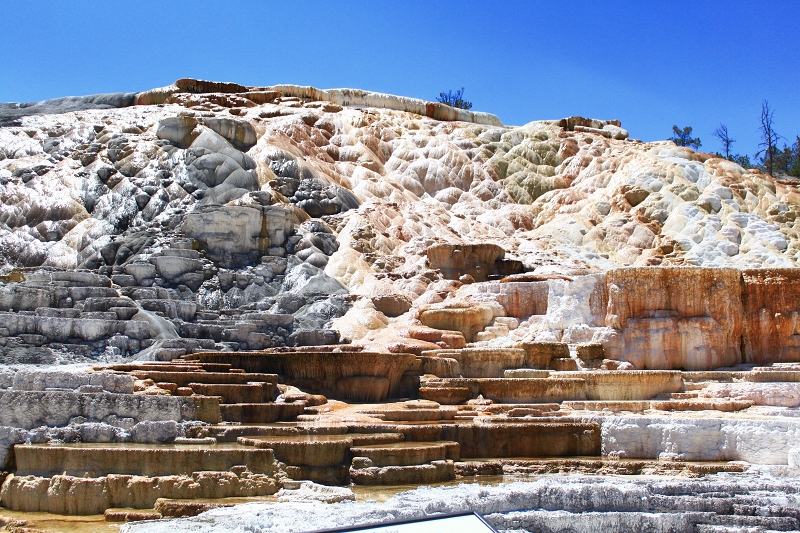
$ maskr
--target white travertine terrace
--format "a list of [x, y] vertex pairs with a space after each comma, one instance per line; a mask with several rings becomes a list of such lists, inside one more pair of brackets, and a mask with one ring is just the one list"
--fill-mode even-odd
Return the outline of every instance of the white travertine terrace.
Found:
[[468, 122], [485, 125], [503, 127], [502, 122], [493, 114], [482, 112], [474, 112], [449, 106], [445, 104], [413, 98], [348, 88], [332, 89], [319, 89], [308, 86], [304, 86], [280, 84], [268, 87], [269, 90], [277, 91], [286, 96], [329, 102], [344, 106], [356, 106], [404, 111], [430, 117], [439, 120]]

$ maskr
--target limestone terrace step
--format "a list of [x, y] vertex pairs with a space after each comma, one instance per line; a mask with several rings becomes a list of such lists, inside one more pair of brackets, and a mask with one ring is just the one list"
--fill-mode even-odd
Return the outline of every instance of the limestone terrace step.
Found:
[[[208, 435], [216, 438], [218, 442], [236, 442], [239, 437], [278, 436], [303, 435], [321, 435], [346, 434], [349, 428], [343, 424], [331, 424], [327, 423], [317, 424], [299, 424], [295, 422], [284, 422], [275, 424], [255, 425], [227, 425], [223, 424], [211, 426], [198, 427], [196, 431], [200, 431], [204, 435]], [[401, 441], [403, 435], [399, 435]]]
[[198, 352], [192, 355], [203, 362], [227, 363], [250, 372], [274, 373], [281, 376], [281, 383], [296, 384], [306, 392], [357, 401], [375, 403], [389, 397], [396, 397], [400, 393], [403, 374], [414, 367], [416, 355], [403, 353], [361, 352], [315, 352], [298, 351], [294, 352], [267, 352], [253, 353], [231, 352]]
[[712, 381], [731, 382], [735, 380], [739, 380], [746, 379], [746, 376], [750, 374], [750, 372], [742, 371], [686, 371], [682, 373], [682, 378], [687, 381]]
[[465, 387], [469, 389], [474, 398], [479, 394], [494, 401], [504, 403], [535, 403], [560, 401], [601, 400], [648, 400], [660, 394], [679, 392], [683, 388], [683, 383], [680, 371], [602, 371], [552, 372], [548, 378], [441, 378], [421, 380], [421, 385], [426, 388], [447, 387]]
[[566, 400], [586, 400], [586, 380], [576, 377], [567, 378], [446, 378], [426, 380], [423, 385], [432, 388], [440, 386], [451, 387], [468, 387], [473, 397], [481, 395], [496, 402], [505, 403], [543, 403], [558, 402]]
[[399, 485], [437, 483], [455, 480], [454, 461], [446, 461], [434, 461], [428, 464], [407, 466], [395, 466], [356, 468], [350, 467], [350, 480], [356, 485]]
[[800, 382], [800, 370], [784, 370], [779, 368], [763, 367], [758, 367], [753, 369], [753, 371], [745, 374], [743, 381], [762, 382]]
[[[460, 445], [456, 442], [404, 442], [359, 446], [353, 446], [350, 450], [354, 458], [353, 465], [362, 468], [370, 466], [405, 466], [426, 464], [433, 461], [449, 459], [458, 460], [460, 453]], [[355, 458], [368, 458], [369, 462], [358, 463]]]
[[402, 433], [407, 441], [423, 442], [440, 441], [457, 441], [461, 447], [461, 457], [482, 458], [593, 456], [600, 456], [601, 444], [600, 425], [596, 422], [585, 422], [578, 419], [565, 419], [557, 417], [525, 418], [480, 418], [474, 423], [471, 419], [436, 423], [398, 423], [350, 424], [350, 432], [370, 433], [395, 432]]
[[650, 401], [650, 408], [655, 410], [670, 411], [698, 411], [713, 410], [725, 412], [731, 412], [746, 409], [754, 405], [754, 400], [722, 399], [684, 399], [682, 400], [672, 400]]
[[278, 383], [278, 376], [271, 374], [249, 373], [219, 372], [172, 372], [150, 371], [133, 371], [132, 375], [138, 379], [151, 379], [156, 382], [165, 382], [174, 383], [181, 387], [187, 387], [190, 383], [221, 384], [243, 384], [259, 382]]
[[226, 471], [238, 465], [245, 465], [254, 473], [268, 473], [274, 470], [274, 456], [271, 450], [233, 445], [163, 445], [113, 444], [35, 444], [14, 446], [18, 476], [31, 475], [46, 477], [63, 474], [85, 477], [96, 477], [111, 474], [122, 474], [154, 476], [185, 474], [201, 471]]
[[384, 420], [391, 421], [435, 421], [445, 419], [452, 419], [455, 411], [450, 412], [442, 409], [395, 409], [388, 408], [384, 409], [375, 409], [360, 411], [361, 413], [379, 417]]
[[352, 438], [353, 446], [359, 446], [384, 445], [404, 442], [404, 436], [399, 433], [374, 433], [372, 434], [349, 434]]
[[222, 373], [229, 371], [232, 365], [221, 363], [203, 363], [192, 361], [173, 360], [167, 363], [133, 363], [110, 365], [99, 365], [93, 368], [97, 370], [109, 370], [122, 372], [143, 371], [160, 371], [179, 372], [200, 371]]
[[241, 437], [237, 440], [239, 444], [255, 447], [261, 449], [268, 448], [273, 450], [276, 458], [281, 461], [291, 465], [317, 467], [339, 465], [350, 461], [349, 451], [354, 442], [350, 435], [297, 435], [290, 436]]
[[650, 408], [650, 401], [645, 400], [643, 401], [568, 401], [563, 403], [563, 406], [576, 410], [601, 411], [607, 410], [614, 412], [626, 411], [633, 412], [641, 412]]
[[683, 387], [683, 382], [680, 371], [658, 370], [596, 370], [594, 371], [562, 372], [551, 373], [550, 378], [580, 378], [586, 380], [586, 395], [588, 400], [648, 400], [660, 394], [678, 393]]
[[[534, 403], [530, 404], [526, 403], [514, 404], [502, 403], [504, 404], [494, 404], [482, 406], [478, 406], [481, 413], [498, 414], [507, 414], [514, 410], [526, 410], [526, 409], [539, 411], [551, 415], [560, 410], [561, 404], [557, 403]], [[466, 414], [472, 406], [463, 406], [458, 414]]]
[[208, 396], [217, 396], [221, 397], [221, 404], [254, 403], [272, 402], [274, 394], [277, 388], [275, 384], [271, 382], [260, 382], [258, 383], [232, 384], [206, 383], [189, 383], [188, 386], [196, 394]]
[[222, 404], [219, 406], [222, 419], [229, 422], [254, 423], [272, 423], [274, 422], [293, 419], [304, 412], [305, 406], [305, 402], [296, 402], [294, 403], [246, 403]]
[[467, 387], [459, 387], [438, 386], [434, 387], [420, 387], [418, 390], [419, 397], [423, 399], [434, 401], [441, 404], [448, 405], [456, 405], [464, 403], [472, 397], [471, 390]]

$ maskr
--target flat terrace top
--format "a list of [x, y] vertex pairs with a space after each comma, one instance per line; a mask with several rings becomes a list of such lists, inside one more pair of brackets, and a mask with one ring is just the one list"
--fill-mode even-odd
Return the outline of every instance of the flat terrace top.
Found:
[[119, 452], [130, 451], [150, 450], [167, 453], [174, 452], [187, 452], [200, 450], [214, 452], [218, 452], [234, 450], [241, 451], [252, 451], [254, 448], [234, 443], [191, 443], [187, 444], [177, 443], [155, 444], [129, 443], [58, 443], [52, 442], [37, 444], [16, 444], [15, 449], [21, 448], [31, 450], [42, 450], [62, 448], [80, 450], [114, 450]]

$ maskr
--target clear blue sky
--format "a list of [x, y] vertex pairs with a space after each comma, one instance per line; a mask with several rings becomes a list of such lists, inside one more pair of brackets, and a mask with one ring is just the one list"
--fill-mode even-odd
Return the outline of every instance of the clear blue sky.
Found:
[[291, 83], [327, 88], [352, 87], [429, 99], [443, 90], [465, 87], [465, 98], [475, 103], [473, 109], [496, 113], [507, 125], [572, 115], [620, 119], [635, 139], [654, 140], [669, 137], [672, 124], [693, 126], [708, 151], [721, 148], [710, 133], [722, 121], [736, 140], [734, 151], [753, 155], [759, 142], [758, 125], [761, 102], [766, 98], [775, 110], [775, 130], [793, 141], [800, 129], [800, 1], [652, 2], [420, 1], [191, 1], [23, 1], [7, 0], [0, 16], [0, 101], [29, 101], [68, 95], [141, 90], [166, 85], [183, 76], [261, 85]]

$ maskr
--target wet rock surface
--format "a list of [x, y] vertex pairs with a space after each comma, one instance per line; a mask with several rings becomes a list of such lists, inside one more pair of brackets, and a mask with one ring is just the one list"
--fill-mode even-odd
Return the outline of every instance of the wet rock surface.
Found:
[[794, 481], [746, 476], [715, 476], [706, 480], [675, 480], [655, 484], [637, 481], [606, 481], [596, 478], [548, 479], [533, 483], [515, 483], [493, 487], [470, 485], [442, 488], [425, 487], [400, 494], [383, 503], [346, 503], [328, 505], [325, 513], [319, 513], [316, 504], [250, 504], [227, 510], [217, 510], [197, 518], [179, 522], [157, 523], [124, 526], [124, 531], [194, 530], [200, 526], [212, 531], [232, 530], [241, 527], [275, 527], [290, 531], [304, 531], [393, 520], [420, 518], [437, 514], [474, 511], [484, 515], [489, 523], [499, 531], [567, 531], [579, 528], [586, 531], [696, 531], [740, 531], [744, 528], [771, 530], [791, 530], [797, 528], [797, 485]]

